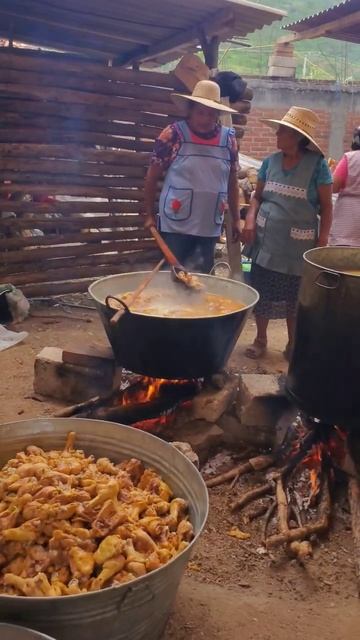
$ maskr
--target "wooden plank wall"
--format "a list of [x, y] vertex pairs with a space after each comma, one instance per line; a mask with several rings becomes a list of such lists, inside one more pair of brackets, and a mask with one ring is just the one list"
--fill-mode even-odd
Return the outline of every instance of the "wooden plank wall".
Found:
[[[171, 100], [171, 92], [176, 88], [176, 79], [171, 75], [148, 71], [137, 71], [77, 60], [61, 55], [33, 53], [2, 48], [0, 52], [0, 282], [10, 282], [19, 287], [29, 296], [49, 295], [86, 290], [89, 283], [98, 277], [124, 271], [138, 270], [157, 260], [158, 252], [148, 233], [143, 229], [139, 213], [143, 196], [143, 180], [155, 138], [166, 125], [176, 119], [176, 110]], [[239, 114], [234, 117], [238, 138], [243, 136], [244, 113], [250, 110], [250, 102], [238, 104]], [[36, 203], [28, 200], [39, 195], [54, 196], [61, 199], [53, 203]], [[44, 235], [33, 235], [33, 229], [39, 229]]]

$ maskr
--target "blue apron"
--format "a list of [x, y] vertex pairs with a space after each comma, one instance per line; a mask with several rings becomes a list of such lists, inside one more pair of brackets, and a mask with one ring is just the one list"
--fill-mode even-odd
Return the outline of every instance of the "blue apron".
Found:
[[221, 127], [219, 145], [198, 143], [193, 140], [191, 132], [186, 122], [181, 120], [177, 125], [182, 140], [180, 148], [166, 175], [160, 197], [159, 206], [160, 227], [161, 231], [206, 237], [216, 237], [220, 235], [228, 197], [228, 184], [231, 164], [230, 149], [228, 143], [228, 136], [232, 130], [226, 127]]
[[271, 156], [266, 178], [261, 205], [256, 220], [256, 238], [254, 243], [251, 247], [246, 249], [246, 254], [250, 256], [255, 263], [270, 270], [293, 275], [301, 275], [303, 267], [303, 255], [305, 251], [315, 247], [318, 235], [318, 210], [308, 201], [308, 188], [320, 156], [317, 152], [307, 151], [304, 155], [295, 169], [288, 172], [284, 171], [282, 167], [283, 153], [277, 153]]

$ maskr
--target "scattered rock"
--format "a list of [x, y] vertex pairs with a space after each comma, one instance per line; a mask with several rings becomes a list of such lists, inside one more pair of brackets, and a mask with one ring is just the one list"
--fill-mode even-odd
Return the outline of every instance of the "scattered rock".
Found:
[[[240, 376], [239, 391], [236, 398], [235, 412], [239, 422], [237, 433], [235, 429], [235, 422], [231, 421], [229, 429], [232, 434], [236, 434], [237, 439], [247, 444], [268, 448], [274, 446], [276, 439], [276, 426], [281, 416], [289, 407], [289, 402], [282, 389], [279, 376], [268, 374], [244, 374]], [[221, 422], [222, 428], [227, 431], [224, 418]]]
[[242, 405], [246, 405], [254, 399], [263, 397], [274, 396], [278, 396], [282, 391], [280, 385], [280, 376], [269, 374], [242, 374], [239, 379], [239, 387], [238, 402]]
[[46, 347], [36, 356], [34, 368], [34, 391], [36, 395], [51, 397], [69, 402], [80, 402], [93, 396], [103, 394], [108, 392], [112, 389], [113, 372], [111, 367], [93, 367], [77, 366], [63, 362], [62, 357], [62, 349], [53, 347]]
[[230, 376], [223, 387], [215, 391], [213, 387], [209, 388], [205, 388], [194, 398], [191, 411], [193, 419], [202, 420], [212, 423], [216, 423], [222, 415], [233, 403], [236, 397], [238, 386], [238, 376]]
[[275, 431], [276, 421], [274, 425], [264, 424], [243, 424], [238, 417], [226, 414], [224, 414], [219, 421], [219, 426], [224, 430], [224, 440], [227, 444], [236, 445], [245, 445], [261, 449], [266, 449], [271, 448], [274, 446], [276, 430]]
[[193, 450], [198, 456], [201, 462], [207, 460], [210, 450], [220, 445], [223, 440], [223, 430], [218, 425], [214, 424], [209, 425], [209, 423], [203, 420], [195, 420], [185, 424], [176, 430], [176, 435], [179, 441], [188, 443]]
[[177, 441], [175, 442], [171, 442], [172, 445], [184, 455], [195, 465], [198, 470], [199, 468], [199, 457], [194, 451], [191, 446], [188, 442], [181, 442]]

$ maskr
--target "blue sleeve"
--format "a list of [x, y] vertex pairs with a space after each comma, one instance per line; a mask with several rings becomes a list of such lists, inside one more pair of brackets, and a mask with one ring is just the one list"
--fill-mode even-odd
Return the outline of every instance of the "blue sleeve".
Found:
[[321, 157], [316, 167], [314, 175], [314, 179], [316, 187], [323, 185], [328, 185], [333, 183], [333, 178], [329, 168], [327, 162], [324, 157]]
[[265, 183], [266, 181], [267, 172], [269, 165], [270, 158], [266, 158], [262, 163], [262, 164], [258, 172], [258, 179], [263, 182]]

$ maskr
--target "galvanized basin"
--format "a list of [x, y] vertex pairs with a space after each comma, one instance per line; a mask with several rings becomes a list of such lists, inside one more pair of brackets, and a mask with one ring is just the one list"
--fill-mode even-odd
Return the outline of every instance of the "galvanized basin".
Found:
[[55, 640], [49, 636], [24, 627], [19, 626], [0, 623], [0, 639], [3, 640]]
[[105, 456], [116, 462], [126, 458], [136, 457], [157, 470], [170, 485], [178, 497], [182, 497], [188, 501], [191, 521], [194, 527], [195, 539], [188, 548], [162, 568], [127, 584], [92, 593], [54, 598], [37, 598], [0, 595], [0, 622], [19, 623], [50, 635], [59, 640], [158, 640], [163, 632], [183, 573], [190, 556], [193, 545], [201, 532], [206, 520], [208, 511], [208, 496], [206, 487], [199, 473], [191, 462], [171, 445], [151, 435], [132, 428], [108, 422], [84, 419], [66, 418], [51, 419], [41, 418], [0, 425], [0, 465], [32, 443], [46, 449], [63, 448], [66, 435], [69, 431], [77, 431], [76, 446], [98, 457]]

